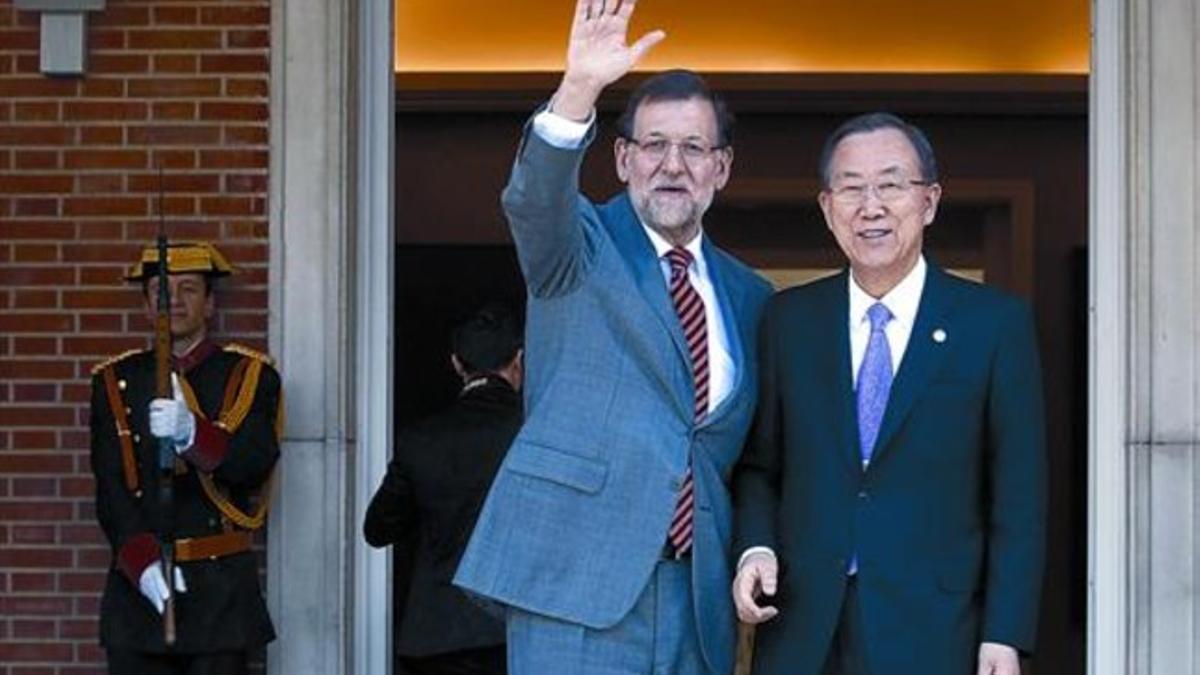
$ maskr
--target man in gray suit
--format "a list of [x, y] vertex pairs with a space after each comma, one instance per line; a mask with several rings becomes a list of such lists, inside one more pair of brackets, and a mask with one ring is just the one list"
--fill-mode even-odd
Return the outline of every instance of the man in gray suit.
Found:
[[756, 399], [755, 327], [771, 288], [756, 274], [708, 242], [701, 218], [729, 177], [731, 120], [722, 103], [693, 72], [671, 71], [650, 78], [635, 90], [621, 119], [614, 149], [617, 173], [628, 189], [605, 204], [597, 205], [578, 193], [578, 169], [593, 134], [594, 104], [604, 87], [621, 78], [664, 33], [655, 30], [628, 46], [627, 29], [634, 1], [581, 0], [576, 7], [563, 79], [551, 102], [536, 114], [526, 130], [503, 201], [528, 289], [526, 421], [498, 473], [456, 576], [456, 584], [508, 606], [509, 669], [513, 673], [728, 673], [733, 665], [734, 617], [729, 599], [731, 506], [727, 481], [747, 432]]

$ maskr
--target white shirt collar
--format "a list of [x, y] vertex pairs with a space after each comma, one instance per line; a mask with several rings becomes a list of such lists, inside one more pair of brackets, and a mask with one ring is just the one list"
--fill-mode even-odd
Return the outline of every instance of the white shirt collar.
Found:
[[[690, 241], [682, 246], [691, 254], [696, 264], [697, 273], [703, 275], [706, 271], [706, 266], [702, 251], [702, 229]], [[674, 246], [654, 230], [641, 223], [642, 227], [650, 240], [655, 250], [657, 258], [661, 261], [667, 252], [671, 250]]]
[[927, 274], [927, 264], [921, 255], [914, 267], [891, 291], [877, 301], [858, 285], [852, 273], [848, 273], [849, 283], [849, 320], [852, 329], [866, 319], [867, 310], [876, 302], [882, 302], [892, 314], [894, 321], [898, 321], [911, 328], [914, 324]]

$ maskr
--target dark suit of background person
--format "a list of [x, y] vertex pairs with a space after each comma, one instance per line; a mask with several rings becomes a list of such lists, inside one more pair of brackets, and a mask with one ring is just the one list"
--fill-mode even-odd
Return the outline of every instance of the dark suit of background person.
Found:
[[[233, 272], [227, 260], [209, 244], [172, 244], [167, 254], [171, 302], [172, 369], [180, 384], [175, 398], [156, 398], [154, 350], [134, 350], [100, 363], [93, 372], [90, 421], [91, 464], [96, 486], [96, 517], [114, 553], [100, 605], [100, 640], [106, 651], [110, 675], [245, 674], [248, 655], [276, 637], [260, 585], [257, 558], [251, 549], [252, 531], [263, 524], [269, 480], [279, 454], [278, 438], [283, 416], [281, 380], [269, 357], [233, 343], [221, 346], [209, 339], [206, 327], [214, 312], [214, 279]], [[163, 515], [158, 492], [158, 437], [172, 438], [179, 457], [175, 470], [172, 519], [177, 580], [175, 584], [176, 644], [164, 646], [162, 615], [166, 589], [157, 530]], [[147, 248], [125, 279], [141, 283], [151, 321], [157, 304], [157, 248]], [[258, 510], [250, 508], [254, 496], [260, 497]]]
[[505, 673], [504, 625], [501, 619], [487, 612], [450, 583], [496, 470], [521, 425], [522, 413], [519, 391], [522, 381], [520, 320], [510, 309], [493, 305], [476, 312], [454, 329], [452, 363], [464, 382], [458, 400], [447, 409], [402, 431], [386, 476], [367, 509], [363, 528], [367, 542], [376, 547], [412, 541], [416, 531], [416, 553], [405, 607], [399, 614], [399, 634], [395, 648], [406, 671], [416, 674]]
[[[729, 598], [731, 506], [726, 482], [744, 440], [755, 402], [754, 331], [769, 285], [705, 238], [699, 221], [714, 192], [725, 184], [732, 155], [721, 109], [695, 74], [678, 70], [650, 78], [630, 97], [615, 150], [618, 174], [629, 190], [600, 206], [579, 195], [578, 175], [599, 90], [625, 73], [661, 32], [625, 47], [626, 23], [634, 3], [579, 3], [563, 81], [549, 108], [558, 122], [581, 121], [574, 141], [547, 142], [545, 115], [536, 116], [524, 137], [503, 201], [528, 289], [526, 421], [497, 476], [454, 582], [509, 606], [509, 666], [513, 673], [730, 672], [735, 624]], [[690, 350], [668, 291], [666, 252], [686, 244], [696, 257], [683, 277], [712, 290], [705, 304], [711, 362], [720, 361], [722, 383], [699, 412]], [[677, 560], [666, 539], [690, 460], [694, 477], [693, 541]]]
[[[852, 119], [832, 135], [823, 155], [821, 204], [827, 223], [850, 260], [850, 271], [778, 294], [766, 309], [761, 334], [761, 393], [755, 428], [736, 475], [738, 549], [770, 547], [782, 566], [775, 595], [775, 559], [768, 551], [746, 552], [733, 594], [767, 592], [758, 602], [778, 608], [778, 616], [758, 628], [755, 672], [762, 675], [872, 674], [962, 675], [1018, 672], [1017, 652], [1031, 650], [1036, 630], [1045, 541], [1045, 474], [1043, 414], [1039, 361], [1031, 313], [1025, 303], [1002, 292], [954, 277], [920, 258], [922, 231], [933, 219], [940, 193], [931, 149], [922, 163], [916, 147], [929, 148], [921, 133], [892, 116], [879, 114]], [[852, 330], [871, 332], [861, 312], [879, 298], [895, 317], [885, 332], [898, 365], [869, 463], [862, 463], [851, 347], [863, 358], [866, 340], [852, 346]], [[738, 615], [752, 622], [770, 619], [774, 610], [749, 607], [742, 596]]]

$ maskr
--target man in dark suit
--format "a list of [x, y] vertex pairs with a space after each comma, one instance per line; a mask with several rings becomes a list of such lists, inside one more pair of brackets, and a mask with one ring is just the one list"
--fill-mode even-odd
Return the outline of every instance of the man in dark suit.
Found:
[[496, 477], [454, 583], [508, 605], [509, 666], [514, 673], [728, 673], [733, 663], [734, 616], [729, 600], [731, 507], [727, 481], [750, 425], [755, 397], [755, 329], [770, 287], [752, 271], [712, 244], [702, 227], [705, 211], [728, 179], [733, 158], [731, 121], [721, 101], [694, 72], [671, 71], [648, 78], [630, 95], [614, 147], [617, 175], [628, 188], [605, 204], [596, 204], [579, 193], [579, 168], [594, 132], [595, 104], [603, 89], [624, 75], [663, 34], [657, 30], [628, 45], [626, 37], [634, 0], [579, 0], [569, 42], [566, 71], [554, 96], [529, 124], [502, 199], [528, 291], [526, 421]]
[[941, 192], [933, 152], [922, 131], [892, 115], [878, 113], [850, 119], [831, 135], [822, 154], [820, 204], [828, 226], [850, 263], [850, 271], [778, 294], [768, 305], [761, 331], [761, 393], [755, 428], [735, 477], [737, 548], [742, 554], [732, 592], [742, 621], [763, 624], [758, 630], [756, 673], [799, 675], [1018, 675], [1018, 653], [1033, 648], [1045, 545], [1045, 474], [1043, 413], [1039, 360], [1031, 313], [1024, 301], [950, 275], [923, 259], [922, 232], [934, 220]]
[[[279, 454], [278, 435], [282, 426], [281, 381], [269, 357], [237, 344], [219, 346], [208, 337], [207, 324], [215, 312], [214, 280], [234, 271], [226, 259], [210, 244], [178, 244], [168, 248], [167, 280], [158, 278], [158, 249], [147, 248], [125, 278], [142, 284], [149, 317], [156, 315], [159, 283], [170, 284], [171, 366], [177, 381], [174, 398], [156, 398], [154, 351], [133, 350], [104, 361], [93, 370], [90, 419], [92, 468], [96, 487], [96, 516], [114, 552], [100, 607], [100, 640], [107, 652], [109, 674], [120, 675], [245, 674], [248, 654], [276, 637], [260, 587], [257, 559], [251, 550], [252, 532], [264, 524], [270, 477]], [[165, 645], [162, 616], [169, 586], [160, 561], [159, 521], [168, 514], [172, 523], [175, 569], [173, 582], [177, 639], [173, 646]], [[177, 455], [172, 513], [164, 514], [158, 498], [158, 438], [169, 438]]]
[[464, 383], [458, 399], [450, 408], [401, 432], [388, 472], [368, 508], [363, 527], [368, 544], [377, 547], [415, 540], [416, 549], [406, 606], [401, 614], [396, 649], [406, 671], [416, 675], [489, 674], [505, 672], [504, 621], [485, 612], [479, 604], [450, 583], [476, 519], [484, 497], [498, 467], [521, 424], [522, 328], [519, 318], [504, 306], [495, 305], [478, 310], [454, 329], [451, 362]]

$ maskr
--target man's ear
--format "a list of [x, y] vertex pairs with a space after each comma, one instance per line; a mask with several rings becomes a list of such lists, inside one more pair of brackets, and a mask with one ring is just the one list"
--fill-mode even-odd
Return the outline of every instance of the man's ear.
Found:
[[731, 175], [731, 170], [734, 157], [734, 151], [731, 145], [717, 150], [715, 160], [717, 163], [717, 173], [715, 177], [715, 188], [719, 191], [726, 185]]
[[614, 157], [617, 176], [623, 184], [628, 182], [628, 178], [630, 173], [629, 164], [632, 160], [632, 154], [631, 154], [628, 141], [622, 137], [618, 137], [614, 142]]

